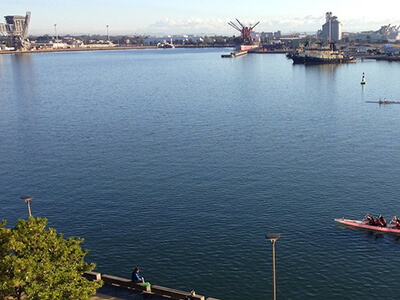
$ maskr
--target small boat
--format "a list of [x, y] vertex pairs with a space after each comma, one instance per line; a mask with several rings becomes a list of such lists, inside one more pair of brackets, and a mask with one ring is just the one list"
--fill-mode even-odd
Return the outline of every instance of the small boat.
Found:
[[172, 38], [170, 42], [169, 42], [159, 43], [157, 44], [157, 48], [170, 49], [175, 49], [175, 47], [173, 43], [172, 42]]
[[221, 57], [224, 58], [230, 58], [234, 57], [234, 54], [232, 53], [228, 53], [230, 54], [221, 54]]
[[400, 101], [393, 101], [387, 100], [383, 99], [385, 100], [371, 101], [366, 101], [366, 103], [370, 103], [385, 104], [400, 104]]
[[374, 231], [391, 233], [400, 234], [400, 229], [398, 225], [394, 222], [395, 218], [398, 219], [396, 218], [398, 217], [394, 217], [389, 224], [388, 223], [386, 227], [374, 225], [370, 225], [368, 221], [364, 219], [360, 221], [361, 220], [356, 220], [341, 218], [337, 218], [333, 220], [339, 223], [353, 227], [365, 229]]

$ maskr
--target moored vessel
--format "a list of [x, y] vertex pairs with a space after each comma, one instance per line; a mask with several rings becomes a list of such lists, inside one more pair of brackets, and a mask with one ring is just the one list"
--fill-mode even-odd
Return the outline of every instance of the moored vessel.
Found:
[[306, 47], [302, 50], [297, 52], [290, 55], [290, 57], [293, 61], [294, 64], [332, 64], [351, 63], [356, 62], [356, 58], [351, 56], [346, 55], [345, 53], [337, 50], [335, 45], [332, 43], [328, 46], [323, 47], [320, 42], [317, 47]]
[[259, 44], [255, 42], [251, 35], [253, 31], [253, 30], [259, 23], [258, 21], [255, 25], [245, 26], [237, 19], [236, 18], [237, 24], [231, 21], [227, 23], [229, 24], [229, 25], [241, 33], [241, 36], [236, 39], [237, 44], [236, 47], [236, 53], [241, 53], [245, 52], [247, 55], [247, 51], [252, 50], [258, 49], [259, 48]]
[[252, 45], [248, 45], [240, 44], [242, 45], [237, 45], [236, 47], [236, 51], [238, 52], [247, 51], [255, 49], [258, 49], [259, 47], [258, 43], [256, 46], [256, 44]]

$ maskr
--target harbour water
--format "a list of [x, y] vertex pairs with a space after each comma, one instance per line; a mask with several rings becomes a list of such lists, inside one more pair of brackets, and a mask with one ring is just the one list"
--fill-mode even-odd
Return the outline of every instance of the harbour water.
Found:
[[[0, 56], [0, 219], [7, 219], [9, 226], [27, 215], [26, 204], [18, 198], [24, 194], [33, 194], [32, 215], [49, 218], [49, 225], [68, 236], [85, 237], [84, 247], [91, 250], [86, 259], [97, 263], [98, 272], [128, 277], [135, 266], [140, 266], [144, 278], [153, 283], [228, 300], [272, 299], [272, 245], [263, 235], [277, 231], [282, 234], [276, 245], [277, 292], [280, 299], [351, 299], [396, 298], [400, 292], [397, 275], [400, 264], [400, 237], [344, 228], [333, 223], [336, 217], [361, 218], [367, 213], [382, 214], [388, 219], [400, 212], [399, 196], [400, 168], [400, 105], [379, 105], [364, 102], [377, 99], [399, 100], [400, 63], [368, 60], [354, 64], [310, 66], [294, 65], [282, 55], [249, 55], [234, 59], [221, 59], [222, 49], [139, 50], [33, 54]], [[359, 84], [364, 71], [367, 83], [364, 87]]]

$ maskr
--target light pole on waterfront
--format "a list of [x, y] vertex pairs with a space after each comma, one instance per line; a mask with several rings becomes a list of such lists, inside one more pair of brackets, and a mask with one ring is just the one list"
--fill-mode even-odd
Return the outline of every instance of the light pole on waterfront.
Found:
[[27, 204], [29, 216], [32, 216], [31, 212], [30, 203], [31, 199], [32, 201], [32, 196], [24, 195], [26, 196], [21, 196], [21, 199], [24, 200]]
[[266, 238], [271, 241], [272, 245], [273, 253], [273, 280], [274, 296], [274, 300], [276, 300], [276, 279], [275, 262], [275, 243], [278, 239], [280, 236], [280, 234], [274, 233], [270, 233], [265, 235]]
[[55, 32], [55, 40], [57, 43], [58, 38], [57, 33], [57, 24], [54, 24]]

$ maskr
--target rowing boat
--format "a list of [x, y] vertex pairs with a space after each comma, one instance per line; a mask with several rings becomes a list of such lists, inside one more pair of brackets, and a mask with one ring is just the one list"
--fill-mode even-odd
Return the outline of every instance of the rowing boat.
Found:
[[392, 224], [388, 224], [387, 227], [382, 227], [378, 226], [370, 225], [365, 221], [347, 219], [343, 218], [336, 218], [338, 219], [334, 219], [334, 221], [350, 226], [360, 228], [376, 231], [382, 232], [386, 232], [400, 234], [400, 229], [396, 228], [396, 225]]
[[385, 104], [400, 104], [400, 101], [393, 101], [385, 100], [381, 100], [379, 101], [366, 101], [366, 103], [370, 103]]

